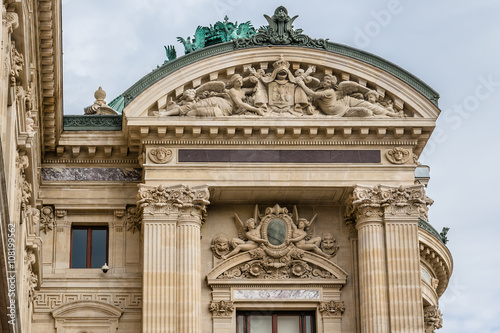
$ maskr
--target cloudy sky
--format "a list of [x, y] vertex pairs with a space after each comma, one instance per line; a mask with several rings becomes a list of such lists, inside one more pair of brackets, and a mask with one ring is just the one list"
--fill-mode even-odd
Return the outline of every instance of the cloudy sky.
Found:
[[440, 105], [442, 112], [435, 131], [421, 157], [421, 162], [431, 166], [431, 180], [427, 193], [436, 201], [430, 212], [431, 223], [439, 230], [444, 226], [451, 226], [448, 245], [454, 257], [454, 273], [447, 291], [441, 299], [441, 308], [444, 314], [444, 326], [439, 333], [474, 332], [500, 332], [500, 220], [493, 211], [500, 205], [498, 191], [500, 184], [499, 155], [496, 151], [499, 141], [500, 107], [500, 2], [496, 0], [458, 1], [362, 0], [287, 1], [263, 0], [186, 0], [180, 1], [150, 0], [63, 0], [64, 100], [66, 114], [83, 114], [83, 107], [92, 104], [94, 91], [101, 85], [107, 93], [108, 103], [165, 60], [164, 45], [175, 44], [178, 55], [183, 55], [183, 46], [175, 40], [177, 36], [192, 36], [198, 25], [208, 26], [228, 15], [231, 21], [243, 22], [249, 20], [257, 27], [266, 24], [263, 14], [272, 14], [277, 6], [285, 4], [291, 16], [298, 14], [295, 26], [314, 38], [328, 38], [332, 41], [359, 48], [387, 59], [413, 73], [441, 94]]

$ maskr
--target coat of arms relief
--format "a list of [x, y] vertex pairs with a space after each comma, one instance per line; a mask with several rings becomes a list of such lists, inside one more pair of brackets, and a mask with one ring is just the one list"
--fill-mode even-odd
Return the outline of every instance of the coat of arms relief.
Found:
[[181, 95], [175, 98], [171, 97], [166, 106], [159, 110], [149, 112], [151, 116], [222, 117], [244, 115], [253, 115], [265, 117], [274, 117], [278, 116], [293, 117], [307, 116], [358, 117], [404, 118], [405, 114], [401, 106], [396, 106], [392, 98], [357, 82], [346, 80], [338, 83], [337, 76], [326, 72], [322, 74], [316, 72], [316, 66], [301, 65], [291, 69], [290, 63], [283, 56], [272, 64], [272, 68], [262, 68], [256, 69], [252, 66], [246, 66], [242, 74], [234, 74], [226, 80], [215, 80], [203, 83], [195, 89], [191, 88], [183, 91]]
[[313, 253], [325, 259], [330, 259], [334, 257], [338, 250], [335, 239], [331, 233], [324, 233], [320, 236], [313, 236], [310, 230], [318, 215], [315, 215], [309, 220], [299, 216], [296, 206], [293, 207], [293, 213], [289, 213], [287, 208], [277, 205], [266, 208], [265, 213], [261, 215], [257, 205], [254, 210], [254, 216], [243, 222], [237, 214], [235, 214], [235, 222], [238, 229], [238, 237], [232, 238], [222, 233], [218, 234], [213, 238], [211, 247], [213, 254], [223, 262], [241, 253], [250, 253], [250, 260], [228, 270], [217, 277], [221, 279], [262, 278], [266, 279], [273, 278], [283, 279], [294, 278], [335, 278], [332, 273], [304, 259], [305, 253]]

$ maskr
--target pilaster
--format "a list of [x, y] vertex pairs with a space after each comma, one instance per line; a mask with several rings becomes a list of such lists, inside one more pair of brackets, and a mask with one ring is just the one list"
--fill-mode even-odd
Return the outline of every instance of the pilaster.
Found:
[[143, 222], [142, 226], [144, 250], [143, 287], [143, 332], [201, 332], [200, 317], [201, 259], [200, 250], [200, 229], [205, 213], [205, 208], [208, 203], [209, 192], [206, 186], [196, 187], [191, 188], [183, 185], [168, 187], [152, 187], [141, 185], [138, 195], [138, 206], [142, 212]]

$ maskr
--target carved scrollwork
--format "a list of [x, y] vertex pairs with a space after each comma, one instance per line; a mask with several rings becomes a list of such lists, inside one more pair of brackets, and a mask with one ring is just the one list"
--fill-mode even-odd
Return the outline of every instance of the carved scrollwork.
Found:
[[397, 147], [388, 151], [387, 150], [386, 156], [389, 161], [394, 164], [404, 164], [408, 162], [412, 157], [412, 152], [408, 149], [403, 148], [399, 147]]
[[340, 316], [344, 313], [345, 309], [345, 306], [343, 301], [339, 301], [339, 302], [335, 301], [332, 301], [328, 302], [321, 302], [319, 306], [319, 310], [322, 315], [325, 316]]
[[230, 302], [222, 300], [218, 302], [214, 301], [210, 301], [209, 310], [213, 316], [218, 317], [230, 317], [234, 311], [234, 306], [233, 302]]
[[172, 160], [173, 156], [172, 150], [171, 149], [167, 149], [163, 147], [158, 147], [160, 148], [156, 148], [149, 151], [148, 155], [150, 159], [153, 163], [159, 164], [163, 164], [167, 163]]
[[443, 321], [442, 318], [442, 314], [440, 310], [439, 310], [437, 306], [428, 306], [424, 308], [424, 317], [425, 333], [434, 333], [436, 329], [438, 329], [442, 328]]

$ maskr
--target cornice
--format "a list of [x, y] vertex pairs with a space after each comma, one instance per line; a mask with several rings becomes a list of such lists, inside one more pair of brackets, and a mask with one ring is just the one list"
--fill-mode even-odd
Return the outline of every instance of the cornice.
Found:
[[44, 151], [55, 151], [58, 137], [62, 129], [62, 51], [61, 2], [56, 0], [40, 0], [38, 3], [38, 23], [40, 73], [41, 91], [41, 108], [43, 129], [42, 127], [43, 138], [42, 139]]

